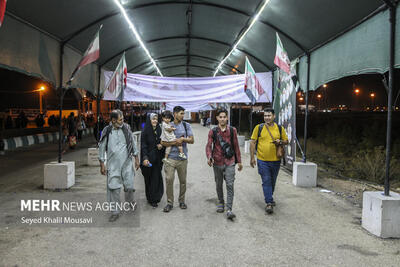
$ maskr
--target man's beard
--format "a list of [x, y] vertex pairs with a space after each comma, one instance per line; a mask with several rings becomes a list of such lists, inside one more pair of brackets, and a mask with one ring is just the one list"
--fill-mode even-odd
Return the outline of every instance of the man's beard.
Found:
[[117, 122], [113, 123], [112, 123], [114, 128], [121, 128], [123, 124], [123, 123], [120, 124]]

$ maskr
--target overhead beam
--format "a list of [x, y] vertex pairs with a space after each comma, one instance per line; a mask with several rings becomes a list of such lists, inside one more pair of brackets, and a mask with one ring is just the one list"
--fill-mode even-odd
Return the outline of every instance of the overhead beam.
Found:
[[186, 46], [186, 52], [187, 56], [186, 61], [187, 69], [186, 67], [186, 72], [189, 73], [189, 69], [188, 65], [190, 65], [190, 52], [191, 38], [192, 20], [192, 14], [193, 2], [194, 1], [190, 0], [189, 6], [187, 11], [186, 12], [187, 24], [188, 30]]
[[396, 2], [394, 2], [391, 0], [380, 0], [383, 2], [390, 8], [394, 8], [396, 6]]
[[[185, 54], [175, 54], [177, 55], [162, 56], [164, 57], [155, 58], [156, 61], [159, 61], [171, 58], [184, 57], [188, 56]], [[215, 62], [219, 62], [219, 60], [214, 58], [204, 56], [196, 55], [189, 55], [193, 58], [198, 58], [208, 60]], [[146, 61], [128, 70], [128, 72], [130, 72], [134, 71], [139, 68], [149, 64], [151, 63], [150, 61]], [[240, 70], [233, 66], [227, 63], [224, 63], [224, 65], [225, 65], [232, 69], [235, 69], [237, 72], [242, 73]]]
[[85, 31], [91, 27], [98, 24], [107, 19], [115, 16], [121, 13], [119, 12], [115, 12], [108, 14], [86, 25], [82, 27], [78, 30], [64, 38], [62, 42], [67, 43], [81, 33]]
[[[189, 65], [189, 68], [198, 68], [207, 70], [211, 71], [215, 70], [213, 69], [208, 67], [196, 65]], [[175, 65], [162, 68], [165, 70], [166, 69], [171, 69], [175, 68], [184, 67], [187, 65], [185, 64], [178, 64], [180, 65]], [[156, 71], [153, 71], [147, 74], [144, 75], [150, 75], [154, 73]], [[226, 73], [222, 73], [225, 75], [226, 75]]]
[[[231, 44], [217, 40], [208, 38], [195, 36], [191, 36], [192, 41], [193, 40], [198, 40], [211, 42], [220, 44], [226, 46], [231, 46]], [[145, 43], [153, 43], [168, 40], [186, 39], [188, 37], [186, 36], [171, 36], [169, 37], [159, 38], [148, 41]], [[125, 51], [128, 51], [137, 47], [139, 47], [138, 45], [134, 45], [126, 48], [111, 56], [110, 58], [106, 59], [104, 63], [100, 63], [102, 67], [106, 64], [110, 62], [111, 60], [119, 55], [123, 55], [121, 54]], [[260, 59], [247, 51], [245, 49], [241, 49], [237, 48], [237, 50], [248, 55], [253, 58], [257, 60], [258, 62], [269, 70], [273, 68], [272, 67], [268, 65]]]
[[[176, 74], [168, 76], [169, 77], [175, 77], [183, 75], [187, 75], [187, 73], [178, 73], [180, 74]], [[200, 75], [189, 73], [188, 73], [189, 77], [191, 76], [198, 77], [205, 77]]]

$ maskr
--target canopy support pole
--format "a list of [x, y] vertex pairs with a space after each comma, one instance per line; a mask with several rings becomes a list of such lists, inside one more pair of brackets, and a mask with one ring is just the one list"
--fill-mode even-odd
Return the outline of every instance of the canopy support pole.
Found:
[[390, 55], [389, 78], [389, 89], [388, 93], [387, 120], [386, 148], [386, 165], [384, 187], [384, 192], [385, 196], [390, 196], [390, 167], [391, 145], [391, 141], [392, 119], [392, 110], [393, 108], [392, 103], [393, 99], [394, 77], [395, 50], [396, 14], [396, 5], [398, 4], [392, 2], [392, 5], [390, 5]]
[[97, 89], [96, 106], [97, 123], [96, 136], [96, 141], [100, 142], [100, 126], [99, 121], [100, 123], [100, 90], [101, 72], [101, 66], [99, 66], [98, 69], [98, 85]]
[[306, 163], [307, 159], [307, 135], [308, 117], [308, 109], [309, 105], [308, 100], [308, 96], [310, 81], [310, 62], [311, 62], [310, 58], [310, 53], [307, 53], [307, 84], [305, 93], [305, 97], [306, 105], [305, 110], [304, 129], [304, 149], [303, 162]]
[[60, 94], [59, 113], [59, 128], [58, 157], [58, 163], [62, 163], [62, 143], [63, 139], [62, 126], [62, 110], [64, 94], [65, 94], [62, 84], [63, 84], [63, 59], [64, 49], [65, 43], [62, 42], [60, 45], [60, 61], [59, 72], [60, 70], [59, 77], [59, 90]]

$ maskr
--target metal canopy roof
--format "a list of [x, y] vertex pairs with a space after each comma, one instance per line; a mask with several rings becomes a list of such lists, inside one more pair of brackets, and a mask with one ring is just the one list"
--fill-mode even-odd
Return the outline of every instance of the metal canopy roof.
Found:
[[[254, 15], [263, 0], [210, 0], [184, 1], [121, 0], [123, 5], [145, 44], [164, 76], [212, 76], [220, 61], [225, 57]], [[256, 72], [263, 72], [274, 68], [273, 60], [275, 55], [276, 43], [275, 32], [279, 33], [291, 60], [328, 40], [373, 12], [383, 5], [381, 0], [308, 0], [304, 1], [294, 0], [271, 0], [266, 7], [255, 24], [225, 63], [218, 74], [231, 74], [234, 67], [239, 74], [244, 72], [244, 58], [248, 56]], [[113, 0], [15, 0], [8, 2], [7, 12], [24, 20], [74, 47], [83, 53], [100, 24], [104, 25], [100, 35], [101, 56], [98, 63], [107, 69], [114, 70], [121, 54], [126, 51], [127, 66], [130, 72], [157, 76], [157, 72], [142, 48], [131, 32], [119, 9]]]

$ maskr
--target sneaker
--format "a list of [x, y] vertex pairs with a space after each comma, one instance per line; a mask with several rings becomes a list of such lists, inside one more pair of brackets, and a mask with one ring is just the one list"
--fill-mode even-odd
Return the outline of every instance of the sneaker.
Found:
[[156, 203], [151, 203], [151, 205], [153, 208], [157, 208], [158, 206], [158, 204]]
[[276, 202], [274, 201], [273, 200], [270, 204], [274, 207], [276, 206]]
[[267, 203], [266, 207], [265, 208], [266, 213], [268, 214], [272, 214], [273, 212], [273, 207], [271, 203]]
[[223, 204], [219, 204], [217, 207], [217, 208], [216, 212], [219, 213], [223, 213], [224, 211], [224, 205]]
[[236, 215], [230, 210], [228, 210], [226, 216], [227, 214], [227, 219], [234, 220], [232, 219], [236, 218]]
[[167, 204], [164, 208], [163, 210], [164, 212], [168, 212], [173, 209], [173, 206], [171, 204]]
[[113, 222], [117, 220], [119, 218], [119, 214], [113, 214], [115, 215], [111, 215], [109, 219], [109, 222]]
[[183, 209], [187, 209], [187, 205], [183, 202], [182, 201], [179, 205], [180, 208]]
[[183, 159], [187, 159], [186, 155], [183, 153], [179, 153], [179, 157]]

